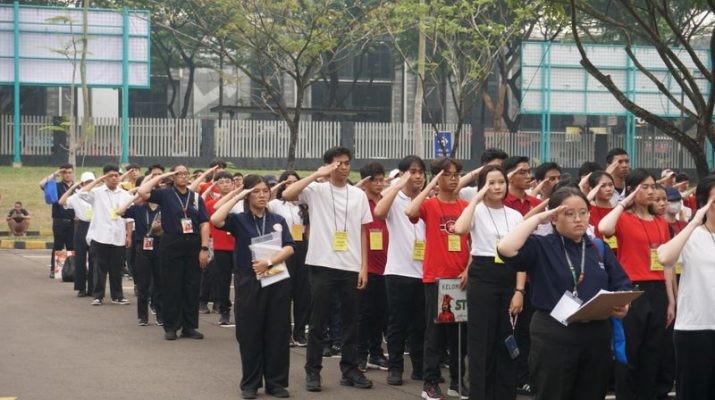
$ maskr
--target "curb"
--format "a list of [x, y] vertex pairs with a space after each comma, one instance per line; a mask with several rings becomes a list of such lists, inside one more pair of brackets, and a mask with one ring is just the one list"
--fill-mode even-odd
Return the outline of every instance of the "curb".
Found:
[[[52, 230], [44, 229], [42, 229], [38, 231], [27, 231], [26, 233], [26, 237], [41, 236], [52, 236], [53, 234]], [[11, 236], [11, 232], [9, 231], [4, 230], [0, 231], [0, 236]], [[0, 398], [0, 400], [2, 400], [2, 398]]]
[[14, 240], [0, 240], [0, 249], [26, 249], [30, 250], [51, 249], [53, 244], [52, 242], [36, 240], [28, 240], [24, 241]]

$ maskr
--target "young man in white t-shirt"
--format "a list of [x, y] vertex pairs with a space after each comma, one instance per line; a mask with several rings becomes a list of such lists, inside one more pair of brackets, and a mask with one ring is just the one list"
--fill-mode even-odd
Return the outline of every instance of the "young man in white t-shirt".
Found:
[[[349, 149], [342, 147], [335, 147], [328, 150], [323, 157], [324, 166], [309, 176], [298, 181], [284, 190], [283, 197], [286, 201], [296, 200], [308, 206], [311, 230], [305, 266], [310, 266], [312, 304], [306, 362], [306, 390], [316, 392], [321, 390], [320, 371], [322, 367], [322, 345], [321, 334], [329, 315], [332, 292], [340, 295], [343, 332], [342, 354], [340, 365], [342, 374], [341, 385], [363, 388], [372, 388], [372, 383], [358, 369], [356, 322], [358, 290], [367, 286], [367, 232], [364, 226], [372, 221], [367, 197], [363, 191], [348, 184], [352, 155]], [[315, 181], [323, 177], [328, 179], [320, 184]]]
[[410, 203], [421, 191], [425, 182], [425, 165], [423, 160], [416, 156], [412, 155], [402, 159], [398, 167], [401, 175], [390, 188], [383, 192], [383, 196], [376, 206], [374, 212], [376, 218], [385, 219], [390, 235], [384, 278], [388, 300], [388, 323], [386, 336], [388, 353], [388, 372], [387, 383], [391, 385], [401, 385], [404, 368], [404, 358], [405, 343], [409, 340], [410, 357], [412, 364], [412, 380], [422, 380], [423, 347], [424, 343], [425, 315], [424, 293], [421, 246], [425, 243], [425, 225], [421, 219], [414, 225], [404, 213]]

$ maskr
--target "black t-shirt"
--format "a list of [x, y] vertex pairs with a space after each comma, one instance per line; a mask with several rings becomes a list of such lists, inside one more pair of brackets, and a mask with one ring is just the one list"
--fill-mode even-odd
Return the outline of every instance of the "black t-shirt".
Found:
[[[184, 235], [181, 222], [185, 218], [190, 218], [192, 225], [192, 234], [200, 234], [200, 225], [209, 221], [208, 213], [203, 199], [196, 193], [189, 191], [184, 194], [179, 193], [175, 188], [153, 190], [148, 201], [160, 205], [161, 209], [161, 222], [164, 233], [171, 235]], [[186, 207], [186, 213], [183, 212]]]
[[8, 218], [12, 218], [18, 223], [22, 222], [24, 218], [21, 217], [24, 216], [28, 216], [29, 212], [25, 209], [24, 208], [19, 210], [19, 211], [13, 208], [14, 209], [11, 209], [7, 216]]
[[[127, 210], [124, 216], [126, 218], [130, 218], [134, 220], [134, 226], [133, 239], [136, 244], [141, 244], [155, 218], [160, 212], [162, 208], [158, 207], [153, 211], [147, 204], [142, 204], [140, 205], [133, 205]], [[155, 247], [159, 237], [155, 235], [149, 235], [155, 239]]]
[[[66, 209], [58, 203], [53, 203], [52, 206], [52, 215], [51, 213], [53, 219], [66, 219], [73, 220], [75, 217], [75, 213], [73, 209]], [[51, 181], [46, 184], [48, 185], [55, 184], [57, 188], [57, 199], [61, 198], [64, 193], [65, 193], [73, 183], [67, 184], [64, 182]]]
[[229, 214], [226, 218], [224, 226], [219, 229], [229, 232], [235, 238], [234, 257], [234, 265], [236, 269], [241, 268], [252, 268], [252, 255], [249, 247], [252, 238], [275, 232], [281, 232], [282, 246], [290, 245], [295, 246], [285, 219], [282, 216], [268, 212], [266, 212], [263, 218], [255, 218], [253, 214], [249, 212], [244, 212], [237, 214]]

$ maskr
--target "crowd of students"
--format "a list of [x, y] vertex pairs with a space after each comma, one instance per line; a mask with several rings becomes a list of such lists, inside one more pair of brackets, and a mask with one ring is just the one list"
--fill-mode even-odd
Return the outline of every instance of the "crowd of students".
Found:
[[[151, 308], [168, 341], [183, 337], [202, 340], [198, 316], [212, 300], [221, 325], [230, 324], [230, 311], [233, 307], [242, 366], [241, 396], [255, 399], [260, 388], [273, 397], [288, 397], [290, 346], [306, 347], [305, 389], [312, 392], [322, 391], [322, 357], [340, 354], [341, 385], [369, 390], [374, 384], [364, 373], [370, 368], [386, 370], [388, 385], [402, 385], [406, 351], [411, 363], [410, 379], [422, 382], [421, 398], [442, 400], [443, 366], [448, 366], [448, 397], [501, 400], [516, 399], [517, 393], [532, 394], [539, 400], [604, 399], [612, 382], [617, 399], [662, 399], [676, 384], [678, 399], [715, 399], [715, 260], [708, 256], [715, 247], [715, 176], [705, 177], [692, 189], [688, 177], [666, 168], [658, 179], [645, 169], [631, 169], [627, 152], [612, 148], [603, 166], [587, 161], [573, 177], [551, 161], [532, 168], [528, 157], [510, 156], [498, 149], [486, 149], [478, 169], [464, 173], [459, 161], [443, 157], [427, 165], [418, 156], [406, 156], [389, 175], [382, 164], [373, 161], [360, 169], [361, 181], [350, 183], [352, 154], [347, 148], [333, 147], [323, 155], [323, 166], [305, 178], [287, 170], [279, 178], [227, 173], [225, 161], [215, 160], [208, 170], [191, 174], [186, 166], [150, 166], [141, 177], [138, 165], [128, 165], [124, 174], [117, 165], [106, 165], [100, 178], [87, 171], [76, 184], [71, 164], [40, 181], [41, 188], [55, 184], [59, 200], [52, 206], [54, 249], [76, 250], [75, 288], [79, 297], [92, 296], [92, 306], [103, 305], [107, 275], [113, 304], [129, 304], [121, 288], [123, 265], [127, 264], [136, 286], [138, 325], [147, 326]], [[610, 309], [610, 319], [563, 324], [550, 314], [563, 301], [587, 302], [601, 290], [644, 292], [631, 304], [619, 304]], [[438, 296], [438, 279], [457, 278], [467, 298], [468, 323], [439, 323], [437, 316], [444, 306]], [[626, 348], [620, 358], [615, 340], [623, 332]], [[271, 253], [256, 250], [270, 242]], [[229, 297], [233, 274], [234, 299]]]

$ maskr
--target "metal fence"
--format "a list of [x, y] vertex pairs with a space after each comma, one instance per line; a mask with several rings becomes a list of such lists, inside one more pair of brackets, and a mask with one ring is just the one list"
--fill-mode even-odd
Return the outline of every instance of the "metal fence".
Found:
[[[415, 153], [414, 148], [415, 143], [412, 139], [414, 135], [414, 125], [403, 123], [355, 123], [355, 159], [400, 159], [407, 155]], [[471, 126], [465, 124], [462, 128], [455, 158], [464, 160], [470, 158], [471, 143], [472, 139]], [[433, 158], [435, 154], [435, 131], [433, 126], [425, 123], [422, 127], [424, 139], [424, 147], [427, 158]], [[441, 132], [452, 132], [454, 144], [454, 138], [457, 128], [457, 124], [440, 124], [437, 130]]]
[[[52, 118], [47, 116], [23, 116], [21, 119], [20, 131], [21, 141], [21, 154], [26, 155], [37, 155], [44, 156], [52, 154], [53, 144], [53, 131], [49, 128], [52, 124]], [[10, 155], [14, 154], [14, 124], [13, 117], [8, 115], [0, 115], [0, 154], [5, 155]]]

